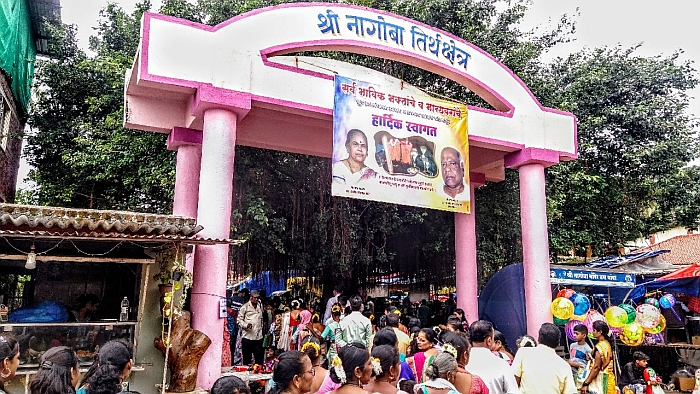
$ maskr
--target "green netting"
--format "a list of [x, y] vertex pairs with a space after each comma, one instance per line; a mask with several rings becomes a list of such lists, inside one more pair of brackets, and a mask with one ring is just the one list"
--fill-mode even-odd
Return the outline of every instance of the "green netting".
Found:
[[32, 36], [31, 23], [27, 0], [0, 0], [0, 67], [11, 79], [12, 90], [17, 100], [26, 112], [30, 103], [32, 81], [34, 70], [34, 63], [36, 56], [36, 49]]

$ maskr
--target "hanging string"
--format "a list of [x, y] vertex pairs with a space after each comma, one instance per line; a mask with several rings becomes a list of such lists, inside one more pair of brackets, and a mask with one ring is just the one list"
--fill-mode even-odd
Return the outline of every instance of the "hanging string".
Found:
[[106, 252], [102, 253], [89, 253], [82, 250], [72, 241], [74, 240], [68, 240], [75, 248], [77, 251], [85, 255], [90, 256], [104, 256], [110, 253], [120, 246], [125, 242], [121, 241], [113, 247]]
[[[35, 252], [36, 255], [42, 255], [47, 253], [56, 248], [62, 243], [64, 242], [64, 239], [61, 239], [60, 241], [53, 246], [46, 250], [41, 252]], [[3, 238], [10, 247], [18, 252], [19, 252], [27, 256], [30, 252], [25, 252], [20, 249], [16, 247], [10, 242], [8, 238], [4, 237]]]

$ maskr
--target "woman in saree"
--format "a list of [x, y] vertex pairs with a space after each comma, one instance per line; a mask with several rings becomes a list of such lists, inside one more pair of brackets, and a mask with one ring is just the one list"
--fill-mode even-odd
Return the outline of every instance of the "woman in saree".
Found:
[[406, 361], [413, 371], [417, 381], [420, 383], [425, 381], [424, 372], [427, 367], [432, 364], [434, 357], [438, 355], [441, 351], [438, 345], [437, 336], [434, 330], [430, 328], [423, 328], [416, 334], [416, 343], [418, 352], [406, 359]]
[[480, 377], [467, 371], [465, 367], [469, 360], [469, 356], [471, 348], [471, 344], [464, 333], [448, 332], [442, 337], [444, 342], [443, 349], [444, 352], [450, 352], [456, 358], [457, 364], [457, 368], [455, 372], [453, 384], [460, 393], [467, 394], [489, 394], [489, 389]]
[[582, 394], [590, 393], [591, 394], [615, 394], [617, 389], [613, 367], [613, 352], [610, 344], [609, 327], [604, 321], [594, 321], [592, 328], [592, 334], [598, 341], [593, 351], [594, 363], [588, 375], [582, 384], [581, 391]]

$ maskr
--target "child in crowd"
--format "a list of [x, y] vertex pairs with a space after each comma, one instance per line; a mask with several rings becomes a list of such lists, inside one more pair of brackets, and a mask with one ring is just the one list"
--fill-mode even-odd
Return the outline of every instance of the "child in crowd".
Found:
[[571, 367], [578, 387], [585, 378], [585, 370], [589, 360], [592, 349], [590, 345], [586, 341], [588, 330], [586, 326], [582, 324], [574, 325], [573, 333], [574, 332], [574, 342], [570, 344], [569, 352], [571, 357], [567, 361]]
[[414, 380], [404, 379], [400, 379], [398, 382], [398, 386], [399, 390], [403, 391], [410, 394], [415, 392], [414, 388], [417, 384], [418, 383]]
[[214, 384], [211, 389], [210, 394], [251, 394], [251, 391], [245, 383], [239, 378], [235, 376], [226, 376], [218, 379]]
[[275, 353], [275, 347], [270, 346], [265, 349], [265, 358], [263, 362], [263, 371], [266, 373], [271, 373], [273, 370], [275, 365], [277, 364], [278, 360]]

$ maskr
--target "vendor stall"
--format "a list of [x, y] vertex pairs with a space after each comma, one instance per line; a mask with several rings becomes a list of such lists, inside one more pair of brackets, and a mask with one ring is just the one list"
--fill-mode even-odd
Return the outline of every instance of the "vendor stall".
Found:
[[192, 218], [128, 212], [107, 211], [0, 204], [0, 304], [5, 304], [9, 313], [0, 317], [0, 329], [13, 334], [20, 342], [20, 367], [16, 378], [5, 384], [8, 393], [15, 394], [26, 392], [26, 384], [37, 369], [39, 357], [50, 347], [64, 345], [76, 350], [82, 367], [90, 366], [101, 345], [110, 340], [118, 339], [128, 342], [133, 348], [135, 365], [129, 381], [131, 389], [147, 393], [155, 391], [156, 384], [163, 381], [163, 354], [153, 346], [153, 339], [162, 336], [163, 324], [157, 278], [171, 278], [165, 259], [171, 258], [173, 251], [185, 252], [187, 244], [232, 243], [227, 240], [214, 240], [194, 237], [201, 228]]

